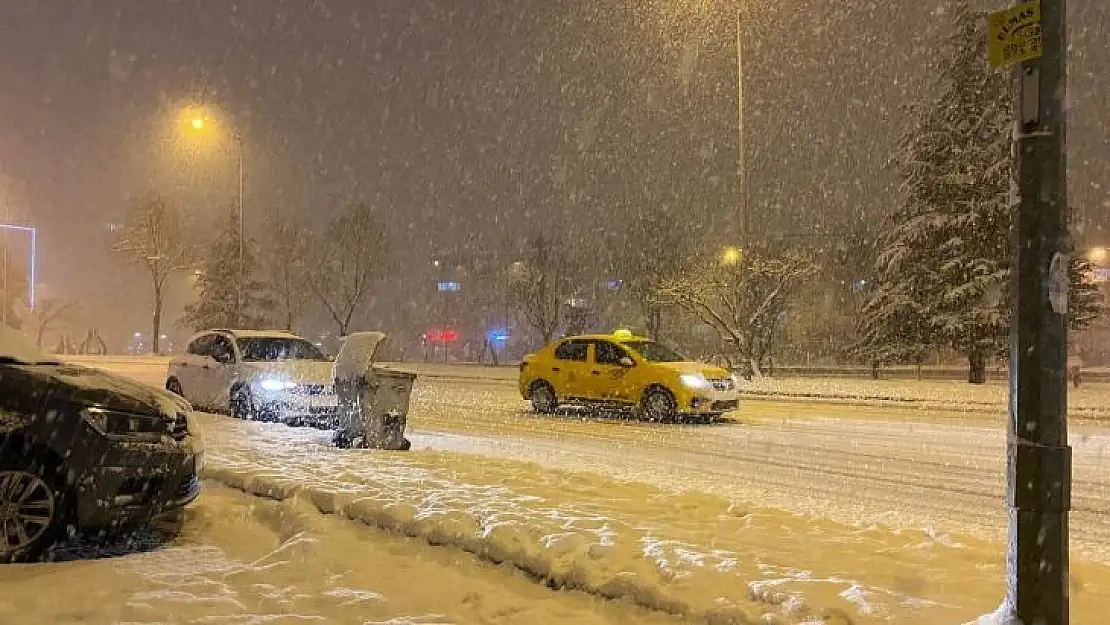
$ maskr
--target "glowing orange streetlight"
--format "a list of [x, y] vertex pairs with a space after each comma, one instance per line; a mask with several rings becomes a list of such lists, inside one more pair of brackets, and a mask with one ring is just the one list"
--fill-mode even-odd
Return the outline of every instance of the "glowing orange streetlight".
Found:
[[[241, 135], [237, 132], [232, 132], [231, 137], [238, 148], [238, 227], [239, 233], [238, 250], [240, 274], [240, 283], [237, 292], [237, 303], [236, 308], [237, 322], [241, 322], [242, 312], [244, 271], [245, 271], [243, 256], [245, 244], [244, 223], [244, 143]], [[198, 133], [205, 130], [209, 123], [209, 118], [203, 109], [193, 108], [182, 111], [182, 117], [189, 120], [189, 124], [192, 130]]]
[[730, 246], [722, 249], [720, 256], [720, 264], [726, 266], [738, 265], [743, 259], [743, 251], [740, 247]]

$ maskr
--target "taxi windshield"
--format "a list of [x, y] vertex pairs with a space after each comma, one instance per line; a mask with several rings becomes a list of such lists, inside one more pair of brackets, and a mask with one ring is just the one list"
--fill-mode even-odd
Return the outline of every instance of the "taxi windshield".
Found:
[[650, 362], [684, 362], [686, 358], [664, 345], [660, 343], [652, 341], [630, 341], [622, 343], [628, 348], [633, 350], [646, 360]]

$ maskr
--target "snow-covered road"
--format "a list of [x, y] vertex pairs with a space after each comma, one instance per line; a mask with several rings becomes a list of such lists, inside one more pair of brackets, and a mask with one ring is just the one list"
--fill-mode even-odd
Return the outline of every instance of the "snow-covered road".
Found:
[[[437, 378], [419, 383], [409, 421], [416, 454], [344, 453], [326, 446], [320, 433], [206, 417], [212, 459], [211, 479], [240, 490], [281, 500], [304, 518], [324, 512], [483, 559], [509, 565], [535, 580], [596, 596], [620, 598], [656, 611], [710, 619], [746, 614], [741, 623], [771, 615], [783, 622], [842, 622], [829, 615], [846, 614], [856, 623], [957, 623], [993, 609], [1002, 593], [1002, 534], [1005, 522], [1002, 488], [1004, 437], [1002, 415], [834, 405], [748, 402], [729, 425], [663, 427], [613, 419], [584, 419], [570, 414], [543, 418], [527, 412], [512, 386], [501, 380]], [[1075, 450], [1073, 623], [1099, 623], [1110, 600], [1110, 432], [1095, 423], [1072, 427]], [[164, 368], [130, 363], [110, 367], [153, 384], [160, 384]], [[343, 570], [346, 561], [328, 545], [318, 552], [336, 563], [325, 570]], [[318, 604], [326, 622], [351, 622], [329, 605]], [[533, 615], [494, 619], [498, 622], [554, 622]], [[446, 607], [447, 622], [475, 622]], [[228, 492], [217, 491], [205, 504], [220, 507]], [[620, 622], [649, 622], [642, 611]], [[550, 601], [563, 601], [565, 593], [547, 592]], [[435, 610], [400, 610], [409, 617]], [[320, 564], [305, 563], [304, 575]], [[209, 536], [204, 523], [196, 537]]]
[[[455, 442], [448, 438], [437, 446], [541, 463], [545, 466], [601, 472], [616, 478], [650, 483], [666, 489], [689, 489], [848, 523], [878, 523], [901, 529], [922, 529], [965, 534], [988, 540], [1003, 539], [1007, 514], [1004, 505], [1005, 427], [1003, 414], [941, 412], [911, 408], [851, 406], [831, 404], [747, 401], [729, 425], [664, 427], [610, 418], [582, 418], [572, 413], [553, 417], [538, 416], [528, 410], [513, 387], [493, 382], [436, 380], [422, 383], [416, 391], [411, 427], [446, 434], [466, 434]], [[1073, 547], [1082, 557], [1110, 565], [1110, 429], [1092, 421], [1072, 425], [1074, 476], [1072, 524]]]

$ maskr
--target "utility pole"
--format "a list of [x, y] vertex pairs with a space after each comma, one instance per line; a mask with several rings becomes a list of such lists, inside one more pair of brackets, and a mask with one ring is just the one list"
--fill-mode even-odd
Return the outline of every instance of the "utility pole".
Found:
[[1014, 152], [1016, 159], [1016, 238], [1014, 246], [1013, 303], [1010, 350], [1010, 393], [1007, 452], [1007, 502], [1010, 508], [1005, 609], [1014, 622], [1032, 625], [1066, 625], [1069, 621], [1068, 512], [1070, 508], [1071, 454], [1067, 434], [1067, 261], [1068, 237], [1065, 154], [1066, 0], [1044, 0], [1019, 4], [991, 16], [990, 29], [991, 62], [1001, 66], [1015, 63]]
[[743, 243], [748, 246], [749, 226], [749, 218], [747, 196], [747, 180], [745, 146], [744, 109], [744, 75], [743, 52], [743, 23], [741, 9], [737, 7], [736, 14], [736, 42], [737, 64], [738, 98], [738, 200], [741, 217], [741, 234]]
[[244, 240], [245, 236], [244, 217], [244, 142], [241, 134], [235, 133], [234, 140], [238, 145], [238, 227], [238, 253], [239, 275], [239, 287], [237, 291], [236, 322], [239, 327], [243, 327], [243, 291], [245, 287]]
[[[2, 250], [3, 256], [0, 260], [0, 328], [9, 326], [9, 313], [10, 287], [9, 277], [10, 273], [10, 253], [7, 244], [7, 229], [0, 229], [0, 233], [5, 235], [3, 240], [0, 240], [0, 250]], [[10, 210], [7, 202], [3, 202], [3, 219], [1, 223], [7, 224], [10, 217]]]
[[0, 246], [0, 251], [2, 251], [2, 259], [0, 259], [0, 284], [0, 327], [5, 327], [9, 325], [9, 317], [10, 284], [9, 280], [10, 272], [10, 252], [5, 241]]

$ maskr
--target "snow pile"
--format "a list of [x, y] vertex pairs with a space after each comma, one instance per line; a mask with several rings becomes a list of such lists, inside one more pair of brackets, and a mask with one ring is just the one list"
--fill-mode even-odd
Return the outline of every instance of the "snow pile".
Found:
[[667, 493], [642, 484], [613, 482], [595, 475], [551, 471], [532, 464], [429, 451], [406, 455], [333, 449], [326, 433], [204, 417], [209, 446], [207, 477], [245, 492], [280, 501], [303, 500], [322, 513], [343, 517], [431, 544], [457, 548], [494, 563], [511, 565], [549, 588], [576, 590], [600, 597], [628, 601], [653, 610], [710, 623], [919, 623], [958, 622], [989, 608], [965, 592], [981, 592], [1001, 580], [995, 567], [959, 567], [960, 584], [947, 584], [941, 578], [966, 555], [963, 546], [912, 533], [895, 535], [872, 528], [848, 528], [796, 515], [739, 508], [719, 498], [701, 493]]
[[[607, 603], [580, 593], [554, 593], [508, 568], [492, 567], [474, 557], [376, 531], [335, 516], [322, 515], [310, 502], [299, 499], [278, 502], [259, 499], [207, 481], [205, 495], [189, 509], [179, 533], [169, 523], [158, 533], [142, 533], [121, 544], [91, 545], [62, 562], [0, 567], [0, 623], [8, 624], [210, 624], [317, 623], [326, 624], [467, 625], [475, 623], [589, 625], [675, 625], [674, 619], [627, 604]], [[59, 601], [58, 588], [72, 589]]]
[[997, 610], [989, 614], [984, 615], [972, 621], [966, 623], [963, 625], [1022, 625], [1012, 614], [1013, 609], [1004, 602]]

